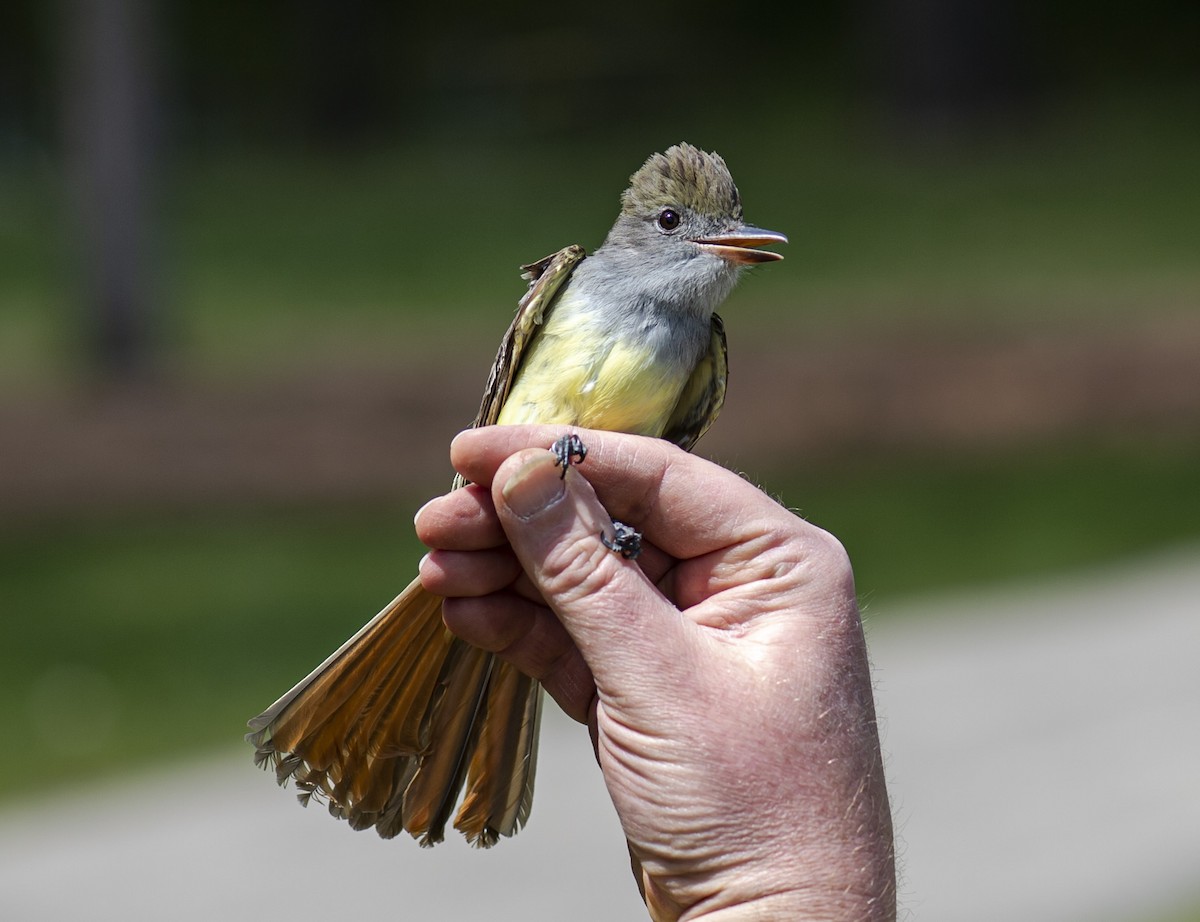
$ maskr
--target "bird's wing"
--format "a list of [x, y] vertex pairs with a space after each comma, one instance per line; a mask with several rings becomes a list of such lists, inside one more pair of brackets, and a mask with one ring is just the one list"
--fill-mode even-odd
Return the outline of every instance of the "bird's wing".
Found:
[[728, 374], [726, 338], [722, 319], [715, 312], [712, 316], [709, 351], [696, 366], [682, 392], [662, 437], [689, 451], [717, 418], [725, 398]]
[[554, 299], [576, 266], [586, 256], [583, 247], [571, 245], [534, 263], [522, 266], [523, 277], [530, 281], [530, 287], [519, 303], [516, 315], [503, 339], [491, 369], [474, 426], [491, 425], [495, 423], [507, 398], [525, 350], [540, 328]]
[[[500, 345], [489, 374], [479, 409], [472, 426], [477, 427], [495, 424], [507, 399], [525, 351], [540, 329], [557, 295], [577, 265], [587, 255], [580, 245], [571, 245], [533, 263], [521, 266], [523, 277], [530, 281], [529, 289], [519, 302], [516, 314]], [[459, 474], [452, 484], [456, 490], [466, 483]]]

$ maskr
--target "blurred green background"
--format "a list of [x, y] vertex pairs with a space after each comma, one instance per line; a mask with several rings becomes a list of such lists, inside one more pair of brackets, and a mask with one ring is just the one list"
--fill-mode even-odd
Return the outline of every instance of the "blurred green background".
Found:
[[769, 9], [612, 3], [599, 10], [496, 3], [454, 21], [435, 8], [319, 0], [259, 3], [65, 2], [0, 8], [0, 735], [19, 742], [0, 763], [0, 798], [231, 744], [244, 721], [320, 659], [410, 578], [420, 552], [408, 522], [420, 503], [449, 484], [446, 443], [473, 415], [491, 356], [523, 288], [515, 267], [574, 241], [593, 249], [608, 229], [626, 178], [648, 154], [683, 139], [723, 153], [738, 180], [750, 221], [789, 233], [786, 262], [748, 277], [724, 310], [731, 348], [730, 402], [700, 451], [740, 471], [845, 541], [870, 603], [951, 586], [991, 584], [1100, 565], [1200, 537], [1200, 67], [1195, 3], [1116, 4], [870, 0]]

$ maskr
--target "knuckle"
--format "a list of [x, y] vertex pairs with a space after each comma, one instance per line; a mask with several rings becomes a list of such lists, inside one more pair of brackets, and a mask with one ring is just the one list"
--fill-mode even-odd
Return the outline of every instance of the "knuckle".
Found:
[[814, 526], [812, 536], [812, 545], [811, 552], [814, 558], [826, 568], [835, 572], [847, 571], [851, 569], [851, 561], [848, 553], [842, 542], [830, 532]]
[[543, 591], [559, 602], [568, 604], [601, 592], [613, 576], [613, 554], [604, 546], [599, 533], [576, 532], [568, 539], [558, 544], [546, 558], [542, 567], [541, 582]]

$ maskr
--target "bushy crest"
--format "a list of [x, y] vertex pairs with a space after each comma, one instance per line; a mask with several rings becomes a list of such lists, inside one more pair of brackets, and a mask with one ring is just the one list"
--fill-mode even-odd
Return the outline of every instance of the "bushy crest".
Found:
[[664, 207], [683, 207], [712, 217], [742, 219], [742, 206], [737, 188], [724, 161], [718, 154], [705, 152], [687, 143], [680, 143], [661, 153], [653, 154], [630, 179], [630, 186], [622, 195], [623, 212], [632, 215], [646, 215]]

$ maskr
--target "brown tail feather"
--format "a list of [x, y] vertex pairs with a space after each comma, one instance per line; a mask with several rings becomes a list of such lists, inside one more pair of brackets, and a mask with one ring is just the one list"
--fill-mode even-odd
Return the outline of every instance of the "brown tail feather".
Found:
[[487, 847], [494, 844], [500, 836], [513, 835], [527, 820], [532, 799], [542, 696], [539, 684], [507, 663], [497, 662], [489, 687], [484, 715], [467, 773], [467, 792], [454, 824], [472, 843]]
[[411, 782], [402, 817], [403, 825], [414, 837], [420, 835], [422, 845], [432, 845], [442, 840], [445, 826], [462, 786], [468, 752], [475, 742], [480, 710], [494, 657], [460, 643], [444, 664], [440, 698], [431, 709], [430, 737], [438, 744], [425, 760], [422, 771]]
[[540, 695], [539, 685], [494, 658], [451, 637], [441, 622], [441, 600], [414, 582], [319, 667], [250, 723], [246, 739], [256, 746], [255, 763], [274, 769], [281, 785], [294, 778], [303, 804], [314, 796], [328, 798], [330, 812], [360, 830], [374, 826], [381, 836], [390, 837], [404, 829], [427, 845], [438, 842], [466, 780], [471, 791], [454, 824], [475, 844], [492, 845], [499, 835], [512, 835], [527, 819], [533, 783]]

